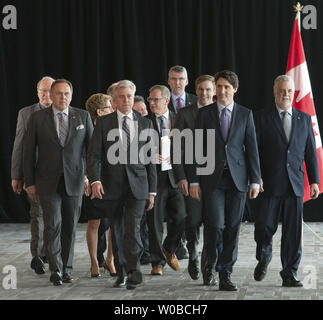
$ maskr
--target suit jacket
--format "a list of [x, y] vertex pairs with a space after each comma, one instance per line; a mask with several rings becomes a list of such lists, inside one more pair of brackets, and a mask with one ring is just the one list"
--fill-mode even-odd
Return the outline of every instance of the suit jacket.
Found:
[[[194, 133], [195, 124], [199, 111], [197, 103], [192, 104], [178, 111], [175, 122], [174, 129], [178, 129], [182, 132], [185, 129], [190, 129]], [[181, 164], [172, 164], [175, 180], [177, 184], [180, 180], [187, 179], [187, 171], [190, 169], [189, 165], [184, 163], [184, 139], [182, 139], [181, 152]]]
[[[93, 130], [92, 121], [88, 112], [80, 109], [69, 106], [69, 129], [64, 148], [61, 146], [55, 125], [52, 107], [33, 113], [30, 117], [24, 143], [24, 171], [26, 187], [36, 185], [38, 194], [51, 194], [56, 192], [59, 181], [62, 174], [64, 175], [66, 191], [69, 196], [78, 196], [83, 194], [84, 190], [84, 180], [86, 164], [86, 152]], [[38, 148], [38, 159], [36, 159], [36, 148]]]
[[11, 165], [11, 179], [22, 180], [23, 178], [23, 140], [27, 129], [27, 125], [30, 117], [33, 112], [41, 110], [39, 102], [30, 106], [25, 107], [20, 110], [18, 114], [16, 132], [12, 154]]
[[[184, 108], [191, 105], [197, 103], [197, 97], [194, 95], [189, 93], [185, 93], [186, 95], [186, 100]], [[176, 113], [177, 113], [177, 108], [173, 105], [172, 96], [168, 105], [168, 109], [173, 112]]]
[[264, 194], [275, 196], [280, 196], [285, 193], [290, 183], [296, 196], [302, 197], [304, 192], [304, 170], [303, 161], [305, 160], [309, 183], [319, 183], [319, 177], [316, 146], [312, 126], [312, 122], [310, 116], [294, 108], [292, 110], [292, 130], [289, 143], [288, 143], [277, 108], [270, 108], [258, 112], [255, 116], [255, 120], [262, 176], [264, 184]]
[[[160, 133], [160, 131], [157, 122], [156, 115], [154, 114], [150, 114], [146, 116], [146, 117], [152, 121], [154, 130], [159, 133], [158, 134], [159, 138], [161, 138]], [[176, 184], [172, 168], [171, 170], [167, 170], [167, 174], [169, 179], [170, 184], [173, 188], [177, 188], [177, 184]], [[175, 122], [175, 118], [176, 116], [174, 112], [170, 111], [169, 110], [169, 114], [171, 125], [171, 130], [174, 126]], [[157, 172], [158, 174], [162, 173], [161, 169], [161, 165], [158, 164], [156, 167], [157, 167]]]
[[204, 191], [211, 192], [215, 190], [224, 169], [225, 161], [227, 162], [231, 175], [237, 189], [242, 192], [247, 192], [249, 183], [260, 183], [260, 168], [255, 128], [253, 118], [252, 111], [236, 103], [235, 102], [231, 117], [231, 123], [230, 130], [227, 141], [223, 139], [220, 127], [219, 113], [216, 103], [202, 108], [199, 112], [196, 124], [196, 129], [203, 129], [203, 153], [206, 154], [207, 141], [206, 136], [206, 129], [214, 130], [215, 136], [215, 167], [213, 173], [206, 175], [197, 176], [196, 171], [198, 166], [195, 162], [189, 172], [189, 182], [199, 182]]
[[[88, 176], [90, 183], [97, 181], [101, 181], [105, 192], [104, 199], [109, 200], [118, 200], [122, 195], [125, 187], [124, 183], [125, 173], [133, 195], [136, 199], [141, 200], [148, 199], [149, 193], [156, 193], [157, 187], [157, 177], [155, 164], [150, 163], [145, 165], [138, 156], [138, 164], [113, 164], [108, 160], [107, 155], [108, 150], [113, 146], [120, 137], [116, 137], [116, 141], [108, 141], [107, 137], [110, 130], [118, 129], [118, 124], [117, 111], [110, 114], [99, 118], [98, 117], [90, 145], [87, 158], [88, 160], [87, 164]], [[152, 125], [151, 121], [143, 117], [138, 113], [134, 111], [133, 115], [138, 124], [138, 136], [144, 129], [152, 129]], [[138, 153], [140, 149], [150, 141], [150, 136], [144, 141], [138, 141]]]

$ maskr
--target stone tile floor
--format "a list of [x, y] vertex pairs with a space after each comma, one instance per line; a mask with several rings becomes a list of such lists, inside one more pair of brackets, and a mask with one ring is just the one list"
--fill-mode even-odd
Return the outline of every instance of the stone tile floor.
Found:
[[[274, 255], [266, 277], [262, 282], [256, 282], [253, 278], [254, 268], [257, 262], [255, 258], [255, 243], [253, 237], [254, 223], [242, 223], [240, 236], [238, 260], [235, 265], [231, 280], [239, 286], [238, 292], [220, 292], [217, 287], [206, 287], [202, 285], [202, 280], [194, 281], [190, 279], [187, 270], [187, 260], [180, 260], [181, 269], [177, 272], [173, 271], [170, 267], [165, 267], [163, 277], [150, 276], [151, 265], [141, 267], [145, 280], [144, 285], [135, 290], [117, 289], [112, 287], [115, 279], [104, 273], [101, 279], [90, 279], [90, 261], [87, 249], [85, 234], [87, 224], [78, 224], [76, 239], [73, 276], [76, 280], [71, 284], [64, 284], [60, 287], [54, 287], [49, 281], [49, 273], [38, 276], [30, 269], [29, 236], [29, 224], [0, 224], [0, 300], [116, 300], [120, 301], [129, 300], [154, 300], [163, 301], [198, 300], [202, 301], [209, 300], [323, 300], [323, 223], [304, 223], [303, 257], [298, 272], [298, 278], [304, 282], [304, 288], [282, 288], [279, 273], [281, 269], [280, 258], [280, 242], [281, 228], [279, 227], [274, 239], [273, 247]], [[13, 266], [17, 273], [16, 289], [7, 289], [9, 276], [14, 274], [9, 266]]]

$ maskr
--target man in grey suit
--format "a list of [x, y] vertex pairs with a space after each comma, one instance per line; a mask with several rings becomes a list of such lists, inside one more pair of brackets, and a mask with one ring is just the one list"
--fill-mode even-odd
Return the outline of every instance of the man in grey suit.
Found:
[[[39, 100], [39, 102], [30, 106], [25, 107], [19, 111], [18, 115], [16, 133], [12, 154], [11, 167], [12, 188], [15, 193], [19, 195], [22, 191], [24, 182], [23, 167], [23, 141], [30, 115], [36, 111], [42, 110], [49, 107], [52, 102], [50, 98], [50, 88], [54, 80], [53, 78], [46, 76], [39, 81], [37, 85], [37, 93]], [[45, 273], [45, 267], [44, 265], [45, 255], [43, 243], [43, 216], [42, 209], [39, 203], [33, 201], [28, 198], [30, 205], [30, 228], [31, 234], [30, 249], [32, 257], [31, 267], [37, 274], [41, 274]]]
[[[204, 247], [205, 251], [205, 263], [202, 272], [211, 277], [216, 262], [219, 257], [219, 289], [225, 291], [236, 291], [237, 287], [231, 282], [230, 276], [232, 272], [233, 266], [237, 259], [239, 231], [245, 204], [246, 194], [249, 189], [249, 198], [253, 199], [258, 196], [260, 180], [260, 169], [256, 135], [252, 111], [234, 102], [233, 98], [238, 89], [238, 77], [234, 72], [225, 70], [215, 74], [217, 103], [202, 108], [199, 112], [195, 129], [201, 129], [203, 133], [203, 142], [198, 154], [205, 154], [207, 150], [207, 133], [213, 133], [214, 140], [211, 144], [215, 147], [213, 156], [210, 160], [214, 166], [210, 174], [197, 174], [197, 169], [201, 169], [195, 161], [189, 173], [190, 195], [194, 198], [199, 200], [202, 192], [203, 200], [203, 220], [205, 231]], [[217, 248], [222, 241], [224, 250], [217, 256]]]
[[[189, 254], [188, 272], [193, 280], [197, 280], [200, 274], [198, 253], [197, 248], [199, 242], [200, 232], [200, 227], [202, 223], [202, 202], [192, 198], [189, 194], [189, 184], [187, 178], [188, 165], [186, 165], [184, 161], [185, 155], [185, 143], [184, 137], [181, 146], [182, 150], [177, 151], [181, 153], [181, 164], [172, 164], [175, 180], [178, 185], [179, 191], [184, 195], [186, 208], [187, 217], [186, 218], [185, 231], [187, 242], [187, 247]], [[213, 76], [207, 75], [200, 75], [195, 82], [196, 92], [198, 99], [197, 103], [191, 105], [178, 111], [174, 128], [182, 131], [189, 128], [194, 133], [195, 124], [199, 111], [202, 108], [213, 103], [213, 97], [215, 94], [215, 81]], [[204, 279], [204, 285], [213, 285], [215, 282], [214, 278], [210, 279]]]
[[170, 111], [177, 113], [181, 109], [193, 104], [197, 103], [197, 98], [195, 95], [185, 92], [185, 88], [188, 84], [188, 76], [187, 71], [185, 67], [176, 65], [170, 68], [168, 75], [169, 76], [168, 80], [168, 84], [171, 90], [171, 98], [168, 107]]
[[87, 165], [88, 177], [92, 186], [92, 195], [95, 205], [107, 209], [107, 214], [112, 220], [113, 247], [116, 267], [118, 277], [113, 287], [121, 287], [126, 284], [128, 289], [135, 289], [143, 280], [140, 268], [140, 259], [143, 252], [143, 248], [140, 233], [140, 224], [145, 210], [151, 210], [154, 205], [154, 200], [156, 193], [157, 186], [156, 165], [140, 156], [140, 150], [150, 142], [150, 135], [142, 138], [142, 133], [153, 130], [151, 121], [143, 117], [137, 112], [132, 110], [133, 106], [136, 87], [130, 80], [123, 80], [118, 82], [113, 92], [113, 101], [117, 112], [98, 118], [89, 148]]
[[93, 131], [92, 121], [88, 112], [70, 106], [73, 91], [72, 84], [63, 78], [52, 83], [50, 94], [52, 106], [44, 110], [33, 113], [30, 117], [24, 143], [24, 174], [26, 189], [29, 196], [35, 202], [38, 196], [43, 209], [44, 225], [44, 236], [45, 248], [51, 274], [50, 281], [55, 285], [60, 285], [64, 282], [68, 283], [73, 281], [71, 275], [74, 250], [75, 230], [80, 216], [81, 202], [84, 189], [86, 150]]

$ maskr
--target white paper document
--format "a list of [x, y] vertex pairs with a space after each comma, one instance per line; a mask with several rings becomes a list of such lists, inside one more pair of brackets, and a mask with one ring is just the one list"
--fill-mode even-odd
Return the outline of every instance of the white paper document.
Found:
[[161, 142], [160, 140], [161, 145], [161, 149], [160, 147], [161, 152], [161, 156], [165, 159], [161, 164], [161, 171], [171, 170], [172, 168], [171, 164], [170, 163], [170, 149], [171, 143], [170, 139], [168, 135], [161, 137]]

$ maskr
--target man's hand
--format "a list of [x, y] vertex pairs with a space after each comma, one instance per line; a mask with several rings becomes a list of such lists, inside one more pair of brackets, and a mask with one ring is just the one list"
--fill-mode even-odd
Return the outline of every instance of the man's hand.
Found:
[[201, 191], [200, 186], [194, 185], [192, 186], [191, 184], [189, 191], [191, 197], [199, 201], [200, 201], [201, 197]]
[[15, 193], [19, 195], [20, 195], [20, 194], [22, 190], [22, 180], [12, 179], [12, 188]]
[[32, 202], [36, 203], [38, 202], [37, 197], [37, 193], [36, 186], [34, 185], [32, 186], [30, 186], [26, 188], [26, 191], [28, 196]]
[[92, 194], [91, 199], [95, 198], [102, 199], [102, 198], [104, 194], [104, 190], [102, 185], [101, 182], [97, 182], [92, 185]]
[[259, 190], [255, 188], [251, 188], [249, 191], [249, 199], [253, 199], [257, 198], [258, 194], [259, 194]]
[[91, 195], [91, 187], [88, 179], [86, 178], [85, 177], [84, 184], [84, 193], [87, 197]]
[[188, 196], [189, 194], [188, 185], [188, 181], [185, 179], [183, 179], [179, 181], [177, 185], [179, 190], [184, 196]]
[[151, 195], [150, 193], [148, 200], [147, 201], [146, 207], [146, 211], [150, 211], [154, 206], [155, 195]]
[[310, 195], [313, 200], [318, 198], [319, 194], [319, 189], [318, 184], [314, 183], [316, 184], [311, 184], [310, 187]]

